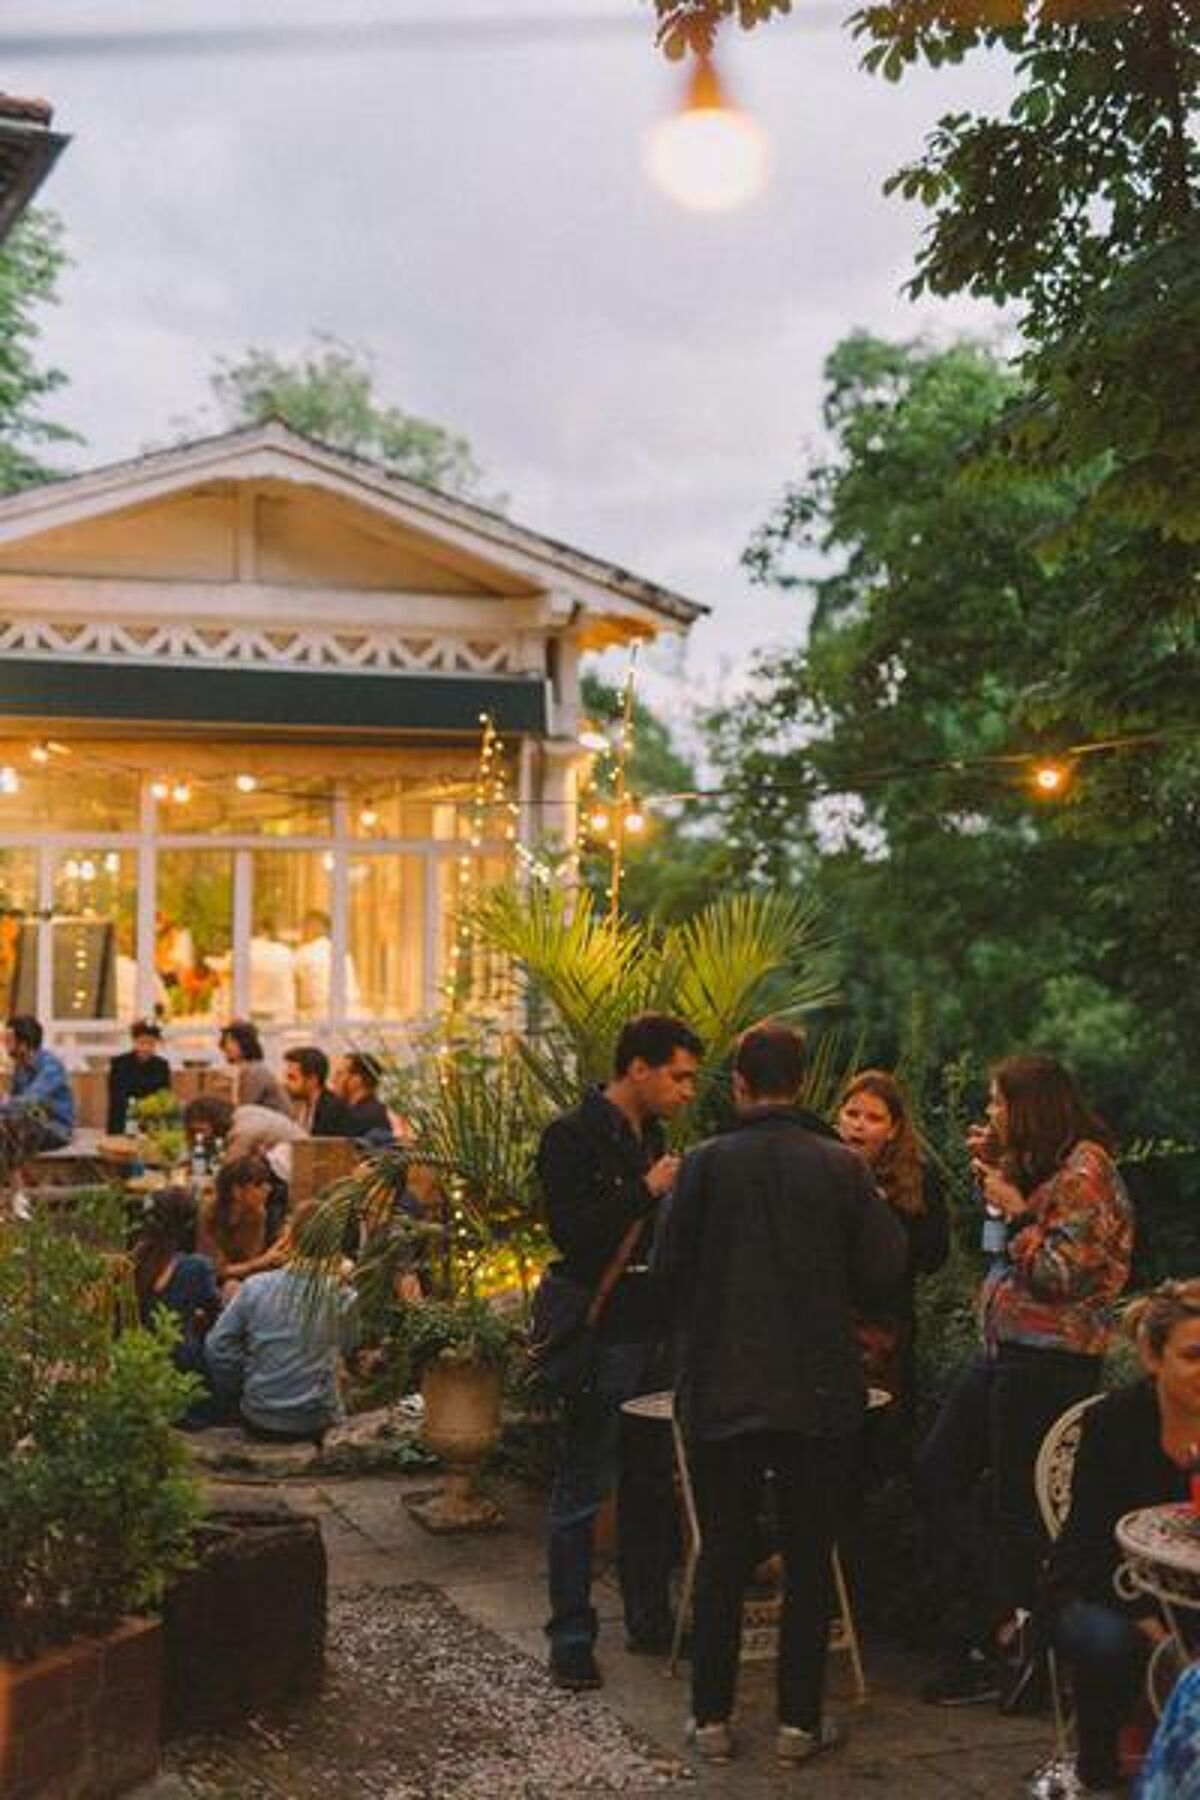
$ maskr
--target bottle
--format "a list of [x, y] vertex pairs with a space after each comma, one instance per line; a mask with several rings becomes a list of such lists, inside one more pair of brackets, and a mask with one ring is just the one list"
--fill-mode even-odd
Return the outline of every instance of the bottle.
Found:
[[199, 1187], [205, 1180], [208, 1172], [207, 1153], [207, 1139], [201, 1135], [192, 1140], [190, 1151], [190, 1174], [193, 1185]]
[[139, 1129], [138, 1108], [138, 1101], [134, 1096], [127, 1101], [123, 1135], [132, 1138], [137, 1138]]
[[219, 1169], [225, 1157], [226, 1147], [224, 1138], [218, 1134], [212, 1141], [211, 1150], [208, 1167], [209, 1172], [212, 1173]]
[[981, 1235], [981, 1247], [985, 1255], [990, 1258], [1003, 1257], [1007, 1249], [1007, 1224], [1003, 1213], [985, 1203], [984, 1217]]

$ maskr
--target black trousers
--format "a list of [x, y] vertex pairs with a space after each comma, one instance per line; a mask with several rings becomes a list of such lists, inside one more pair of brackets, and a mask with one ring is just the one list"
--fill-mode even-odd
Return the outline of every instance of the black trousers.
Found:
[[729, 1719], [735, 1698], [744, 1591], [753, 1551], [765, 1471], [773, 1471], [785, 1584], [777, 1666], [778, 1717], [781, 1723], [814, 1730], [820, 1721], [830, 1612], [834, 1507], [841, 1453], [839, 1440], [806, 1438], [794, 1433], [754, 1432], [723, 1439], [693, 1441], [690, 1457], [701, 1538], [694, 1611], [692, 1679], [693, 1715], [700, 1725]]
[[[934, 1426], [916, 1460], [915, 1479], [939, 1594], [944, 1655], [954, 1658], [981, 1641], [1018, 1607], [1033, 1611], [1038, 1597], [1040, 1567], [1047, 1547], [1034, 1492], [1034, 1466], [1044, 1434], [1063, 1410], [1096, 1390], [1101, 1359], [1058, 1350], [1002, 1344], [994, 1357], [976, 1355], [956, 1376]], [[972, 1503], [978, 1480], [986, 1472], [990, 1478], [982, 1569], [973, 1551]]]

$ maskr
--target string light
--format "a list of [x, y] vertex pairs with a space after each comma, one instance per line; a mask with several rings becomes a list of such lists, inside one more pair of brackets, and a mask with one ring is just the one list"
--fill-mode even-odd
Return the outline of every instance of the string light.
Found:
[[1070, 771], [1066, 765], [1058, 762], [1047, 761], [1035, 764], [1032, 771], [1032, 782], [1036, 790], [1045, 797], [1053, 797], [1061, 794], [1069, 783]]
[[238, 791], [244, 794], [252, 794], [257, 790], [258, 780], [254, 775], [247, 773], [241, 773], [236, 776], [235, 785]]
[[609, 737], [597, 727], [589, 723], [585, 723], [584, 727], [579, 731], [577, 740], [581, 747], [595, 754], [603, 754], [609, 751], [611, 747]]
[[39, 765], [45, 765], [49, 763], [51, 754], [47, 745], [43, 743], [37, 743], [31, 747], [29, 754], [32, 762]]
[[189, 803], [192, 797], [192, 791], [190, 785], [187, 781], [180, 781], [171, 786], [170, 797], [173, 802], [180, 805], [185, 805]]
[[170, 786], [165, 780], [157, 779], [151, 782], [150, 791], [155, 800], [161, 802], [168, 799], [171, 791]]

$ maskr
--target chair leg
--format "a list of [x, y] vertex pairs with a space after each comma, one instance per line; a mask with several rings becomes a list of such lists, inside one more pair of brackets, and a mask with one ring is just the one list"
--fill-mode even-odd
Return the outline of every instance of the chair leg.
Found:
[[855, 1680], [857, 1701], [864, 1702], [867, 1696], [867, 1687], [854, 1618], [838, 1550], [835, 1544], [832, 1553], [832, 1570], [839, 1610], [842, 1636], [850, 1657]]
[[671, 1424], [676, 1464], [688, 1537], [671, 1648], [667, 1667], [669, 1675], [674, 1676], [678, 1673], [680, 1647], [691, 1606], [700, 1551], [700, 1530], [684, 1440], [677, 1420], [672, 1416]]
[[1055, 1725], [1055, 1734], [1057, 1753], [1060, 1758], [1065, 1759], [1071, 1754], [1066, 1720], [1063, 1707], [1063, 1701], [1056, 1652], [1052, 1645], [1046, 1649], [1047, 1663]]

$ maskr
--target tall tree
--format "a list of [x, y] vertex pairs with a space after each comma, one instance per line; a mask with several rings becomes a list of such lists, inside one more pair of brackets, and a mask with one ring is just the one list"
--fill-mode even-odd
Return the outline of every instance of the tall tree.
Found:
[[27, 214], [0, 248], [0, 492], [9, 493], [51, 478], [59, 472], [42, 459], [47, 447], [81, 441], [71, 429], [46, 417], [43, 407], [68, 379], [60, 369], [43, 367], [38, 359], [38, 309], [55, 301], [57, 282], [66, 261], [60, 224], [51, 214], [36, 211]]
[[367, 458], [392, 472], [449, 493], [482, 500], [482, 474], [465, 437], [380, 400], [375, 390], [375, 372], [367, 354], [326, 334], [317, 334], [312, 344], [293, 360], [261, 347], [251, 347], [238, 357], [219, 359], [210, 383], [224, 427], [233, 428], [279, 419], [297, 431], [340, 451]]

